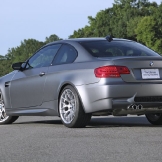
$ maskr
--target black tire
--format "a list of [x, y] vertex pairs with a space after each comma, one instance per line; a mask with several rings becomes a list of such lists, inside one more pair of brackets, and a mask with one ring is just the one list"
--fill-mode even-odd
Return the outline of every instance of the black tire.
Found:
[[20, 116], [10, 116], [4, 121], [0, 121], [0, 125], [9, 124], [11, 124], [16, 121], [19, 117]]
[[59, 102], [59, 112], [62, 123], [67, 127], [72, 128], [82, 128], [86, 126], [90, 120], [91, 118], [91, 114], [86, 114], [84, 111], [78, 95], [76, 91], [73, 86], [67, 85], [69, 86], [64, 87], [60, 95]]
[[149, 122], [154, 125], [162, 125], [162, 114], [160, 113], [157, 113], [153, 114], [145, 114], [146, 117]]
[[8, 116], [6, 115], [5, 106], [2, 93], [1, 92], [0, 90], [0, 125], [5, 124], [10, 124], [17, 120], [18, 118], [18, 116]]

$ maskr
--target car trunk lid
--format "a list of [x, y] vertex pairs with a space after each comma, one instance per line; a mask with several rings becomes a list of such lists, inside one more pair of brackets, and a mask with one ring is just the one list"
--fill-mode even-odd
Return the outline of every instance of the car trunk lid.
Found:
[[[130, 70], [130, 74], [121, 74], [121, 78], [126, 82], [162, 82], [162, 57], [154, 57], [151, 56], [147, 57], [118, 57], [112, 58], [114, 65], [119, 66], [125, 66]], [[102, 60], [106, 60], [106, 58], [102, 58]]]

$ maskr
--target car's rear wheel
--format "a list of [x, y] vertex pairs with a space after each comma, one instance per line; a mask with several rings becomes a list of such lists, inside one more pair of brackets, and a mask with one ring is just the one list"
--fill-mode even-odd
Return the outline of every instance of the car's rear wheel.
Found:
[[18, 118], [18, 116], [8, 116], [6, 115], [5, 106], [2, 94], [0, 91], [0, 124], [10, 124], [17, 120]]
[[69, 85], [65, 87], [64, 88], [61, 93], [59, 100], [59, 111], [62, 122], [66, 127], [73, 128], [78, 128], [85, 127], [87, 125], [91, 118], [91, 114], [86, 114], [84, 111], [81, 103], [77, 93], [76, 90], [71, 86]]
[[162, 114], [160, 113], [157, 113], [153, 114], [145, 114], [146, 117], [149, 122], [154, 125], [162, 125]]

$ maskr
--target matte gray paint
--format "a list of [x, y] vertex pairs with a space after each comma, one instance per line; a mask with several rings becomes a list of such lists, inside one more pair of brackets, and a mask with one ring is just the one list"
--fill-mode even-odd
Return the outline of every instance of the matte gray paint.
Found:
[[[64, 43], [71, 44], [78, 52], [78, 56], [75, 61], [71, 64], [53, 65], [49, 67], [33, 69], [26, 70], [22, 72], [20, 71], [15, 71], [5, 76], [0, 79], [0, 88], [3, 94], [4, 99], [7, 113], [9, 115], [19, 115], [17, 116], [26, 115], [38, 115], [47, 116], [58, 115], [58, 97], [61, 89], [65, 84], [69, 84], [73, 85], [76, 89], [79, 95], [86, 113], [91, 113], [101, 111], [120, 112], [122, 108], [126, 111], [127, 107], [134, 102], [134, 96], [161, 96], [162, 88], [162, 78], [159, 79], [160, 80], [141, 80], [140, 68], [151, 68], [149, 64], [150, 60], [154, 62], [154, 66], [152, 68], [157, 68], [160, 69], [160, 76], [162, 77], [162, 59], [161, 57], [132, 57], [124, 58], [120, 57], [112, 58], [94, 58], [79, 44], [76, 40], [69, 40], [59, 41], [60, 43]], [[106, 66], [109, 65], [118, 65], [127, 66], [130, 70], [132, 74], [126, 75], [122, 75], [121, 78], [110, 78], [104, 79], [96, 78], [94, 74], [94, 69], [102, 66]], [[141, 103], [144, 107], [148, 108], [153, 107], [160, 107], [162, 103]], [[9, 82], [9, 87], [5, 87], [5, 82]], [[38, 75], [42, 72], [46, 72], [44, 76]], [[58, 43], [59, 42], [55, 42], [50, 44]], [[98, 40], [104, 40], [103, 38]], [[147, 109], [144, 111], [147, 112]], [[136, 112], [133, 114], [137, 114]]]
[[48, 69], [48, 67], [43, 67], [41, 68], [30, 69], [23, 71], [19, 71], [16, 73], [11, 81], [10, 90], [10, 95], [15, 97], [11, 97], [11, 100], [12, 108], [22, 108], [34, 106], [38, 106], [42, 104], [43, 100], [43, 94], [45, 82], [46, 76], [47, 75], [41, 76], [40, 75], [41, 72], [47, 73]]

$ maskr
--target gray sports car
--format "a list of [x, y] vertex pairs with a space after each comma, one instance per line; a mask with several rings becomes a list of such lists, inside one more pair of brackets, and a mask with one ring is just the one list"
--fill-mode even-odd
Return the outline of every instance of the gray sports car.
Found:
[[129, 114], [136, 115], [141, 115], [145, 114], [149, 122], [156, 125], [162, 124], [162, 58], [160, 55], [143, 45], [133, 41], [122, 39], [112, 38], [110, 35], [105, 38], [86, 38], [62, 40], [47, 44], [40, 49], [31, 57], [25, 62], [14, 63], [12, 66], [14, 71], [0, 78], [0, 124], [9, 124], [15, 121], [20, 116], [59, 116], [64, 125], [71, 128], [76, 127], [85, 127], [88, 123], [93, 115], [97, 116], [104, 115], [125, 116]]

